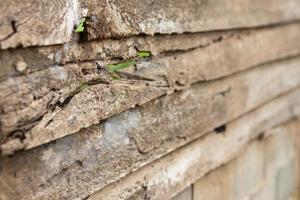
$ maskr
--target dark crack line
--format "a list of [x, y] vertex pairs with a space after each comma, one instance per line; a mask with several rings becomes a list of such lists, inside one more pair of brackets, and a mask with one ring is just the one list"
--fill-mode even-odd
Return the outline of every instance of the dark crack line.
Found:
[[[242, 35], [244, 35], [243, 33], [255, 30], [262, 30], [289, 25], [293, 24], [297, 24], [300, 23], [300, 20], [295, 20], [297, 21], [293, 21], [279, 24], [260, 27], [248, 28], [238, 29], [234, 29], [219, 31], [214, 31], [214, 33], [218, 33], [221, 35], [217, 35], [205, 44], [196, 46], [194, 47], [183, 49], [166, 50], [161, 52], [157, 55], [150, 58], [157, 58], [164, 57], [164, 55], [172, 56], [176, 56], [176, 54], [183, 53], [187, 53], [185, 52], [196, 50], [194, 49], [204, 48], [209, 46], [215, 43], [221, 42], [224, 40], [226, 40], [231, 37]], [[66, 61], [61, 65], [63, 66], [67, 64], [89, 63], [91, 63], [98, 59], [96, 58], [92, 59], [88, 59], [80, 60], [79, 59], [72, 61]], [[110, 61], [106, 64], [110, 63], [119, 62], [120, 60], [112, 58], [109, 58], [105, 59], [99, 59], [105, 61]], [[204, 34], [203, 37], [205, 37], [206, 32], [199, 33], [195, 32], [196, 33], [190, 33], [191, 34]], [[89, 43], [96, 42], [99, 40], [92, 40], [94, 41], [89, 41]], [[49, 47], [53, 46], [57, 47], [59, 45], [52, 45], [50, 46], [46, 46], [44, 47]], [[33, 71], [35, 72], [43, 70], [43, 69], [39, 70]], [[134, 57], [130, 57], [132, 58], [127, 58], [130, 59], [134, 59]], [[17, 75], [13, 76], [16, 77], [20, 77]], [[25, 75], [28, 75], [32, 73], [29, 73]], [[136, 37], [141, 37], [139, 36], [133, 36]], [[60, 45], [62, 49], [62, 47], [64, 46]], [[238, 31], [242, 31], [243, 32], [238, 32]], [[32, 47], [27, 47], [30, 48], [34, 48]], [[185, 33], [185, 34], [189, 34], [189, 33]], [[41, 47], [43, 46], [38, 46]]]
[[12, 20], [14, 21], [9, 22], [11, 23], [12, 33], [9, 34], [5, 37], [1, 39], [0, 38], [0, 42], [2, 42], [8, 39], [13, 36], [13, 35], [17, 33], [17, 30], [16, 21]]
[[[62, 102], [57, 102], [59, 103], [54, 104], [54, 107], [58, 106], [62, 108], [69, 104], [69, 103], [73, 97], [77, 94], [81, 92], [80, 90], [80, 86], [75, 89], [73, 94], [72, 94], [68, 97]], [[192, 86], [198, 84], [205, 83], [207, 84], [213, 81], [218, 80], [224, 79], [226, 77], [222, 77], [220, 78], [210, 80], [202, 81], [198, 81], [189, 85]], [[105, 84], [111, 84], [111, 83], [106, 81], [100, 80], [92, 82], [86, 83], [90, 85]], [[34, 125], [39, 122], [37, 121], [43, 117], [43, 116], [37, 120], [30, 120], [28, 124], [22, 125], [22, 127], [28, 128], [28, 126]], [[226, 76], [232, 75], [243, 72], [253, 70], [253, 68], [260, 66], [260, 65], [252, 67], [251, 68], [234, 73], [230, 74]], [[226, 93], [230, 92], [230, 88], [228, 88], [224, 91], [222, 91], [218, 94], [222, 95], [226, 95]], [[273, 63], [284, 60], [289, 59], [289, 56], [288, 58], [280, 59], [278, 59], [274, 61], [266, 62], [269, 63]], [[160, 87], [169, 88], [169, 86], [151, 86], [153, 87], [160, 88]], [[141, 153], [146, 153], [148, 152], [144, 152], [139, 149], [138, 151]], [[7, 141], [12, 137], [8, 137], [6, 141]], [[163, 94], [161, 96], [167, 95], [167, 93]], [[292, 57], [296, 57], [298, 56], [294, 56]], [[150, 85], [149, 87], [151, 87]], [[181, 91], [180, 89], [179, 91]]]

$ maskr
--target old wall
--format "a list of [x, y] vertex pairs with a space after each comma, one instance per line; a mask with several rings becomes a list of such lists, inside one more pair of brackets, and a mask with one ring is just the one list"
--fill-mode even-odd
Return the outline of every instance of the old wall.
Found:
[[226, 1], [210, 0], [153, 0], [149, 1], [83, 0], [47, 1], [22, 0], [0, 1], [0, 200], [29, 199], [88, 199], [92, 200], [133, 199], [252, 199], [278, 199], [299, 198], [300, 118], [300, 0], [248, 0], [244, 1], [230, 0]]
[[299, 126], [297, 121], [291, 121], [266, 131], [263, 136], [258, 138], [250, 143], [237, 157], [228, 163], [210, 172], [176, 196], [173, 200], [204, 199], [210, 200], [215, 199], [248, 199], [253, 200], [262, 199], [299, 199], [299, 138], [298, 130]]

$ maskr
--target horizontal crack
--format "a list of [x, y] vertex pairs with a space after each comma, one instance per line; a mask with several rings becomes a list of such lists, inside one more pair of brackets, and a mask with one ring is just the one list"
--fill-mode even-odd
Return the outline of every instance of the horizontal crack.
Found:
[[[262, 27], [255, 27], [250, 29], [246, 28], [242, 29], [235, 29], [223, 31], [215, 31], [212, 33], [220, 33], [214, 37], [213, 36], [214, 35], [209, 36], [206, 32], [200, 33], [192, 33], [190, 34], [199, 35], [203, 35], [203, 37], [211, 37], [207, 43], [192, 47], [184, 49], [180, 49], [180, 47], [170, 50], [164, 50], [160, 52], [156, 55], [151, 58], [164, 58], [164, 56], [174, 56], [191, 51], [202, 48], [205, 48], [215, 43], [218, 43], [228, 39], [228, 38], [236, 36], [237, 37], [244, 34], [237, 32], [238, 31], [246, 31], [246, 32], [250, 30], [260, 30], [269, 29], [273, 27], [289, 25], [290, 24], [296, 24], [300, 22], [300, 20], [296, 21], [294, 21], [273, 25]], [[91, 63], [91, 64], [98, 60], [104, 63], [104, 66], [112, 63], [116, 63], [121, 62], [123, 58], [122, 56], [114, 55], [112, 53], [112, 58], [102, 58], [84, 59], [83, 60], [78, 58], [78, 60], [76, 59], [72, 61], [67, 61], [59, 64], [61, 67], [65, 66], [69, 64], [78, 64]], [[29, 70], [29, 72], [25, 74], [14, 74], [9, 78], [19, 77], [29, 75], [32, 73], [44, 70], [45, 69], [39, 69], [37, 70]], [[142, 60], [138, 58], [134, 57], [126, 57], [126, 59], [135, 59], [142, 62]], [[120, 42], [125, 44], [126, 40], [123, 39]], [[92, 41], [87, 43], [87, 45], [88, 45], [93, 42], [98, 42], [96, 41]], [[149, 37], [161, 37], [159, 36], [146, 36]], [[57, 47], [60, 45], [53, 45], [53, 47]], [[135, 36], [136, 40], [139, 36]], [[175, 33], [174, 37], [178, 36]], [[4, 79], [2, 82], [7, 80]], [[63, 49], [64, 49], [62, 45], [61, 47]], [[30, 48], [34, 48], [32, 47], [27, 47]], [[190, 33], [186, 33], [184, 34], [188, 34]], [[172, 37], [174, 36], [169, 36]]]

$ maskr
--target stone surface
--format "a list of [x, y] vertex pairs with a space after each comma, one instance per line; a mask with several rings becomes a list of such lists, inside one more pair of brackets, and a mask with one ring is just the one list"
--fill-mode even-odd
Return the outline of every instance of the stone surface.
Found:
[[261, 188], [255, 193], [250, 196], [251, 197], [247, 196], [245, 199], [248, 197], [248, 199], [253, 200], [261, 200], [276, 199], [277, 195], [276, 197], [277, 190], [276, 185], [276, 177], [272, 177], [264, 180], [263, 184], [259, 185]]
[[136, 34], [153, 34], [157, 33], [162, 34], [206, 31], [211, 30], [220, 30], [232, 28], [257, 26], [274, 23], [282, 22], [290, 20], [299, 19], [299, 2], [295, 0], [276, 0], [268, 1], [262, 0], [249, 0], [242, 3], [239, 3], [234, 0], [223, 2], [216, 0], [209, 1], [201, 0], [186, 0], [188, 1], [175, 0], [171, 1], [167, 0], [155, 0], [144, 2], [138, 0], [122, 1], [111, 0], [109, 1], [100, 1], [90, 0], [84, 2], [84, 7], [88, 9], [88, 15], [90, 19], [87, 24], [87, 34], [86, 36], [88, 40], [106, 37], [118, 37]]
[[[67, 135], [75, 133], [81, 129], [96, 124], [113, 115], [147, 102], [171, 91], [172, 87], [156, 84], [156, 81], [123, 79], [112, 81], [106, 69], [99, 69], [87, 64], [80, 69], [73, 65], [66, 69], [62, 67], [56, 67], [33, 74], [25, 78], [20, 78], [21, 85], [9, 80], [4, 84], [0, 84], [2, 112], [1, 121], [2, 152], [9, 153], [21, 149], [28, 149]], [[222, 123], [222, 117], [227, 111], [244, 110], [242, 112], [252, 109], [256, 106], [296, 87], [300, 84], [300, 62], [298, 57], [257, 67], [249, 71], [218, 81], [214, 84], [200, 84], [197, 88], [202, 93], [196, 93], [188, 90], [181, 94], [180, 100], [174, 101], [172, 96], [167, 97], [161, 102], [170, 113], [176, 113], [178, 108], [191, 113], [198, 115], [200, 111], [212, 117], [217, 116], [216, 123]], [[163, 139], [159, 134], [159, 130], [152, 131], [156, 139], [152, 141], [152, 135], [148, 141], [147, 136], [137, 137], [136, 141], [141, 151], [148, 151], [147, 145], [158, 146]], [[192, 105], [196, 106], [200, 103], [207, 104], [205, 108], [200, 107], [196, 109], [191, 107], [189, 111], [187, 105], [191, 105], [190, 101], [184, 103], [187, 97], [194, 99]], [[194, 130], [187, 124], [176, 131], [185, 130]], [[144, 115], [151, 115], [152, 111], [147, 111]], [[169, 107], [164, 101], [171, 102]], [[206, 76], [213, 75], [213, 70]], [[257, 97], [257, 93], [264, 94]], [[208, 125], [207, 120], [202, 123]], [[205, 98], [203, 94], [209, 95]], [[174, 115], [173, 120], [178, 116]], [[230, 101], [229, 106], [226, 101]], [[261, 80], [258, 84], [257, 79]]]
[[[17, 199], [21, 196], [25, 199], [42, 199], [65, 198], [72, 199], [85, 197], [91, 194], [112, 182], [119, 180], [120, 185], [112, 187], [120, 189], [120, 193], [115, 190], [104, 194], [106, 199], [130, 196], [135, 192], [142, 196], [159, 197], [163, 195], [156, 191], [167, 192], [163, 194], [172, 196], [187, 187], [190, 181], [195, 181], [212, 169], [227, 161], [232, 156], [237, 154], [249, 140], [268, 128], [281, 123], [299, 114], [295, 112], [295, 107], [299, 106], [300, 91], [298, 90], [286, 96], [283, 96], [256, 110], [228, 124], [225, 134], [216, 134], [212, 131], [204, 140], [200, 138], [194, 145], [188, 145], [187, 150], [181, 150], [186, 153], [175, 152], [171, 157], [167, 156], [165, 161], [157, 161], [170, 166], [170, 170], [161, 169], [159, 165], [152, 165], [151, 162], [202, 135], [201, 131], [191, 134], [182, 131], [181, 136], [186, 138], [179, 138], [175, 135], [148, 153], [141, 152], [132, 137], [130, 137], [130, 131], [143, 126], [139, 120], [152, 121], [160, 117], [150, 118], [146, 117], [140, 118], [138, 112], [126, 112], [109, 120], [103, 124], [91, 127], [71, 136], [63, 138], [47, 145], [23, 152], [18, 153], [11, 157], [3, 157], [0, 161], [0, 192], [2, 199]], [[123, 186], [121, 178], [147, 164], [151, 164], [144, 169], [139, 170], [125, 178]], [[187, 182], [181, 180], [186, 180], [183, 176], [195, 178]], [[196, 124], [201, 117], [190, 119]], [[166, 123], [162, 121], [158, 126], [163, 127]], [[175, 133], [176, 128], [167, 130]], [[141, 135], [145, 133], [142, 128]], [[167, 134], [161, 130], [162, 135]], [[172, 192], [168, 193], [169, 188]]]
[[[106, 199], [122, 199], [118, 196], [124, 194], [128, 199], [131, 195], [135, 195], [135, 190], [141, 186], [144, 188], [144, 195], [148, 193], [148, 199], [167, 199], [171, 197], [175, 191], [179, 191], [191, 184], [197, 182], [195, 181], [204, 176], [207, 172], [211, 171], [217, 167], [221, 166], [237, 156], [247, 147], [247, 143], [260, 134], [264, 129], [268, 129], [267, 126], [273, 126], [270, 124], [263, 128], [261, 127], [258, 129], [254, 126], [249, 118], [245, 116], [232, 123], [227, 130], [225, 135], [208, 134], [205, 138], [197, 140], [165, 157], [145, 167], [130, 175], [124, 179], [114, 183], [104, 188], [90, 197], [89, 199], [93, 200], [105, 198]], [[282, 126], [281, 130], [284, 131], [283, 134], [294, 135], [297, 132], [295, 128], [299, 128], [299, 120], [294, 120]], [[230, 179], [223, 181], [227, 183], [232, 183], [231, 180], [234, 182], [235, 171], [233, 171], [233, 178], [229, 173], [228, 177], [223, 173], [223, 177]], [[197, 193], [197, 186], [194, 191], [194, 198], [199, 197]], [[216, 192], [207, 196], [203, 199], [208, 199], [217, 193]], [[206, 190], [209, 186], [203, 183], [205, 187], [204, 191], [209, 192], [210, 189]], [[254, 118], [260, 116], [258, 113], [252, 113]], [[241, 119], [246, 120], [244, 125], [239, 123]], [[251, 127], [251, 131], [245, 127], [249, 125]], [[252, 196], [245, 196], [245, 199], [249, 199]], [[221, 197], [226, 199], [226, 193]], [[264, 122], [266, 122], [272, 118], [267, 118]], [[233, 190], [229, 190], [228, 192], [235, 190], [233, 183]], [[226, 185], [225, 188], [229, 188], [231, 186]], [[128, 190], [133, 194], [128, 194]]]
[[264, 177], [264, 142], [257, 142], [250, 145], [242, 155], [237, 158], [236, 163], [235, 169], [234, 192], [234, 199], [238, 200], [239, 199], [243, 199], [248, 196], [254, 193], [259, 188], [262, 183], [263, 185]]
[[[82, 43], [73, 42], [55, 46], [47, 47], [34, 47], [30, 48], [0, 51], [0, 80], [31, 73], [44, 69], [57, 64], [62, 65], [68, 63], [89, 62], [95, 65], [94, 60], [103, 65], [110, 63], [119, 62], [123, 59], [136, 59], [138, 50], [146, 50], [151, 52], [152, 57], [138, 61], [140, 67], [149, 75], [153, 74], [152, 78], [158, 79], [159, 75], [170, 74], [170, 68], [175, 69], [179, 76], [182, 69], [182, 64], [186, 64], [190, 68], [199, 67], [199, 62], [204, 69], [214, 68], [218, 69], [222, 67], [222, 70], [210, 70], [218, 73], [214, 74], [215, 78], [230, 68], [230, 72], [236, 72], [235, 68], [244, 69], [269, 61], [292, 56], [300, 53], [300, 38], [299, 33], [300, 27], [299, 23], [291, 23], [291, 24], [260, 28], [249, 30], [223, 31], [204, 33], [196, 33], [171, 35], [139, 36], [116, 40], [111, 39]], [[27, 66], [26, 70], [21, 72], [16, 70], [16, 65], [20, 62], [24, 62]], [[183, 70], [186, 71], [184, 78], [187, 79], [191, 71]], [[202, 70], [194, 75], [201, 75]], [[146, 75], [140, 72], [138, 74]]]
[[[194, 200], [217, 200], [222, 199], [227, 200], [238, 200], [243, 199], [260, 200], [283, 199], [294, 199], [293, 196], [298, 190], [300, 177], [296, 175], [300, 172], [295, 162], [299, 154], [294, 142], [299, 139], [298, 130], [299, 124], [288, 128], [285, 126], [279, 126], [273, 129], [266, 131], [263, 135], [246, 147], [244, 151], [238, 155], [238, 157], [226, 164], [212, 171], [194, 184]], [[281, 157], [281, 155], [286, 155], [285, 160], [278, 161], [278, 163], [270, 162], [270, 149], [272, 149], [272, 156], [277, 157]], [[289, 153], [281, 152], [281, 150], [289, 147]], [[278, 147], [279, 143], [282, 143], [283, 147]], [[273, 168], [269, 167], [273, 164], [276, 164]]]
[[73, 33], [74, 26], [79, 22], [80, 17], [79, 0], [69, 0], [63, 1], [55, 0], [51, 1], [43, 0], [39, 1], [29, 0], [13, 0], [11, 1], [1, 0], [0, 15], [0, 48], [2, 49], [31, 46], [40, 45], [49, 45], [67, 42], [70, 41]]
[[234, 174], [236, 167], [235, 169], [234, 161], [229, 164], [224, 165], [217, 169], [212, 171], [208, 174], [201, 178], [201, 179], [194, 183], [194, 199], [192, 200], [220, 200], [218, 199], [227, 200], [233, 200], [234, 198], [234, 178], [235, 178]]
[[271, 177], [275, 177], [278, 172], [283, 167], [288, 165], [295, 156], [295, 150], [296, 144], [293, 137], [288, 137], [288, 138], [283, 134], [276, 134], [276, 132], [281, 132], [283, 131], [278, 128], [271, 131], [275, 132], [273, 137], [268, 138], [266, 142], [265, 149], [266, 158], [265, 159], [266, 176]]
[[[9, 0], [0, 0], [0, 200], [38, 199], [141, 200], [167, 199], [178, 200], [225, 199], [235, 200], [298, 199], [300, 188], [300, 17], [300, 0], [226, 0], [151, 0], [147, 1], [131, 0], [126, 1], [112, 0]], [[130, 61], [135, 63], [114, 73], [109, 69], [111, 65]], [[84, 17], [84, 32], [76, 33], [75, 28]], [[138, 56], [141, 51], [149, 52], [149, 56], [144, 57]]]
[[296, 180], [296, 177], [294, 177], [294, 163], [291, 161], [289, 164], [281, 168], [278, 174], [276, 182], [277, 184], [277, 188], [276, 186], [277, 191], [277, 195], [276, 195], [278, 200], [282, 200], [289, 199], [292, 195], [295, 189], [297, 189], [295, 184]]
[[0, 12], [0, 45], [1, 49], [42, 45], [48, 45], [64, 43], [69, 41], [73, 38], [74, 32], [74, 28], [79, 22], [80, 18], [86, 17], [86, 27], [81, 37], [88, 40], [92, 40], [101, 38], [120, 37], [142, 34], [154, 34], [156, 33], [163, 34], [208, 31], [247, 27], [253, 27], [296, 20], [300, 18], [299, 10], [300, 4], [298, 0], [248, 0], [242, 3], [238, 3], [234, 0], [223, 2], [216, 0], [207, 1], [203, 0], [188, 0], [184, 2], [180, 0], [154, 0], [143, 2], [136, 0], [124, 1], [108, 0], [72, 0], [62, 1], [54, 0], [50, 2], [45, 0], [41, 1], [27, 0], [26, 1], [14, 0], [9, 1], [1, 0], [2, 4]]
[[[141, 82], [137, 80], [114, 81], [111, 85], [111, 78], [106, 70], [98, 70], [94, 68], [89, 68], [90, 65], [84, 65], [81, 69], [75, 65], [71, 65], [67, 68], [58, 66], [52, 67], [45, 71], [38, 72], [28, 77], [19, 79], [14, 81], [10, 80], [0, 86], [2, 92], [0, 93], [2, 106], [1, 125], [1, 131], [2, 143], [12, 143], [6, 139], [11, 136], [23, 140], [25, 143], [23, 144], [13, 142], [13, 148], [18, 149], [25, 144], [30, 148], [54, 139], [58, 138], [59, 134], [52, 133], [40, 132], [43, 129], [53, 127], [70, 134], [78, 131], [82, 128], [95, 124], [104, 119], [114, 114], [144, 103], [165, 93], [167, 89], [148, 86], [146, 81]], [[59, 117], [59, 121], [68, 124], [74, 124], [73, 128], [67, 130], [66, 127], [58, 127], [57, 124], [52, 124], [54, 117]], [[32, 145], [26, 143], [24, 136], [18, 137], [28, 131], [27, 139], [31, 141]], [[81, 119], [80, 115], [84, 115], [87, 124]], [[70, 115], [60, 117], [58, 113]], [[73, 105], [73, 110], [68, 108], [67, 105]], [[16, 81], [21, 84], [16, 84]], [[35, 134], [33, 129], [36, 129]], [[80, 123], [77, 123], [79, 119]]]

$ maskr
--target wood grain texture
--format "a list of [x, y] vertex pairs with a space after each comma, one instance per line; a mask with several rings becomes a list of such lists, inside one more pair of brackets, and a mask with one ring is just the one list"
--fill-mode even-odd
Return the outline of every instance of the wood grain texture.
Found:
[[236, 0], [232, 0], [224, 2], [217, 0], [189, 0], [185, 1], [177, 0], [153, 0], [144, 2], [137, 0], [124, 1], [108, 0], [70, 0], [62, 1], [54, 0], [50, 1], [42, 0], [44, 1], [25, 0], [27, 1], [13, 0], [9, 1], [1, 0], [0, 20], [0, 49], [41, 45], [50, 45], [64, 43], [70, 41], [74, 34], [74, 28], [79, 22], [80, 17], [87, 17], [87, 23], [84, 37], [88, 40], [92, 40], [102, 38], [121, 37], [142, 34], [152, 34], [156, 33], [163, 34], [191, 32], [197, 32], [247, 27], [253, 27], [296, 20], [300, 18], [299, 10], [300, 4], [298, 0], [248, 0], [241, 3]]

